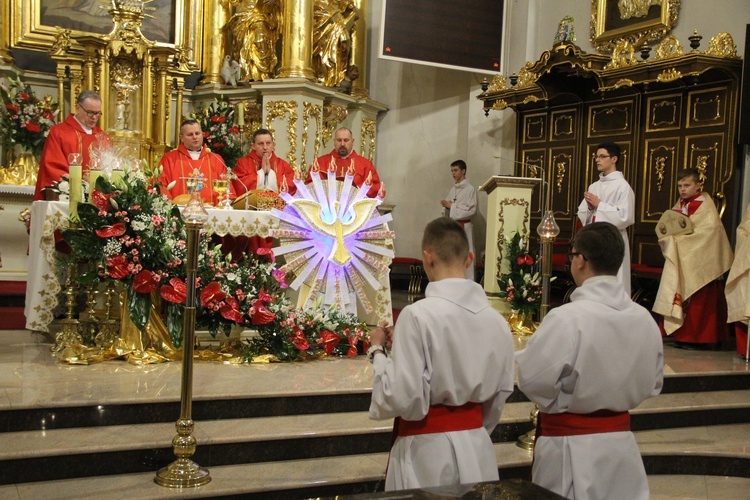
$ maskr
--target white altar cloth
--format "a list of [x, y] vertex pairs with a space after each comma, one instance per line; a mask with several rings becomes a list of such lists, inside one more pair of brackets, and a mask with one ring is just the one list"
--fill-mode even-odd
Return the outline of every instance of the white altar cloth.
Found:
[[[65, 277], [58, 277], [54, 235], [56, 230], [66, 228], [68, 223], [69, 203], [57, 201], [36, 201], [32, 203], [31, 227], [29, 241], [29, 269], [25, 305], [26, 329], [47, 332], [52, 321], [59, 303], [58, 299]], [[209, 217], [205, 227], [206, 231], [222, 236], [250, 236], [271, 237], [279, 226], [279, 220], [266, 211], [224, 210], [208, 208]], [[388, 273], [380, 278], [381, 289], [375, 290], [367, 289], [368, 298], [375, 304], [375, 311], [370, 315], [360, 315], [360, 320], [374, 325], [382, 320], [392, 324], [392, 311], [391, 294]]]

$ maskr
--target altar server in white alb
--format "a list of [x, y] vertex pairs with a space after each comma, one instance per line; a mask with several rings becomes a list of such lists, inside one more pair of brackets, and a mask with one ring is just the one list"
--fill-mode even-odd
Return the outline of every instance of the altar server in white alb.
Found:
[[620, 233], [613, 224], [597, 222], [580, 229], [569, 256], [571, 272], [578, 287], [571, 296], [571, 302], [551, 310], [522, 351], [516, 354], [519, 388], [532, 401], [540, 405], [532, 473], [533, 482], [565, 497], [579, 499], [649, 499], [647, 478], [636, 440], [630, 429], [629, 411], [645, 400], [660, 393], [663, 382], [663, 350], [659, 328], [647, 310], [633, 302], [615, 277], [624, 253], [624, 246]]
[[[442, 217], [427, 224], [422, 243], [424, 268], [430, 281], [423, 299], [403, 309], [394, 328], [376, 328], [371, 331], [371, 347], [368, 353], [375, 372], [369, 415], [372, 420], [394, 419], [394, 442], [391, 450], [385, 485], [386, 491], [498, 480], [498, 465], [490, 434], [498, 423], [506, 400], [513, 390], [513, 340], [505, 319], [492, 309], [481, 286], [464, 278], [464, 273], [473, 258], [464, 231], [455, 221]], [[390, 338], [393, 342], [392, 355], [387, 357], [385, 349]]]
[[[478, 201], [476, 189], [472, 186], [466, 178], [467, 164], [461, 159], [454, 161], [451, 165], [451, 174], [454, 180], [454, 185], [450, 190], [446, 199], [441, 200], [441, 205], [444, 210], [444, 215], [458, 222], [463, 228], [467, 236], [470, 252], [475, 253], [473, 238], [473, 229], [472, 218], [476, 214]], [[475, 266], [473, 260], [471, 265], [467, 268], [465, 274], [467, 279], [475, 280]]]
[[624, 177], [622, 172], [617, 170], [617, 164], [621, 154], [621, 148], [615, 143], [602, 143], [597, 146], [595, 160], [599, 176], [599, 180], [590, 185], [578, 209], [578, 218], [584, 226], [596, 221], [612, 223], [619, 230], [623, 239], [625, 246], [624, 256], [617, 274], [618, 280], [622, 283], [626, 293], [630, 296], [631, 290], [630, 252], [627, 228], [634, 224], [635, 202], [634, 192]]

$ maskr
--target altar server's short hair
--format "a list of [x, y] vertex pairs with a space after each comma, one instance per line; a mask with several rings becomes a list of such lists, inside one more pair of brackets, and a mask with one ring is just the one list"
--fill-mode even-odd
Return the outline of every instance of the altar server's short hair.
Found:
[[463, 262], [469, 254], [469, 243], [465, 232], [462, 226], [456, 221], [446, 217], [440, 217], [430, 222], [425, 228], [422, 243], [422, 249], [432, 251], [439, 261], [446, 263], [450, 263], [457, 260]]

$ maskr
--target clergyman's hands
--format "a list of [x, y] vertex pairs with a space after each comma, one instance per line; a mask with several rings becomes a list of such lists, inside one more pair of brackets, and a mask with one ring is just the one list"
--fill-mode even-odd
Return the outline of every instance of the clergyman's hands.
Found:
[[594, 194], [589, 192], [585, 192], [584, 195], [584, 199], [587, 203], [588, 207], [589, 210], [593, 210], [597, 208], [599, 206], [600, 202], [600, 198]]
[[440, 202], [442, 206], [443, 207], [449, 209], [450, 209], [452, 205], [452, 202], [448, 200], [441, 200]]
[[266, 153], [262, 155], [261, 167], [266, 175], [267, 174], [268, 174], [271, 168], [270, 163], [270, 159], [271, 153]]

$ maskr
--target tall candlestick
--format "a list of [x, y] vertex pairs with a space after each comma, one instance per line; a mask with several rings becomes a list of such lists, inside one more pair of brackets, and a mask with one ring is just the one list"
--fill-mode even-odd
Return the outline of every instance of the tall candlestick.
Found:
[[69, 165], [69, 219], [73, 222], [78, 222], [79, 220], [77, 209], [78, 203], [82, 201], [82, 167], [79, 163], [78, 165]]

